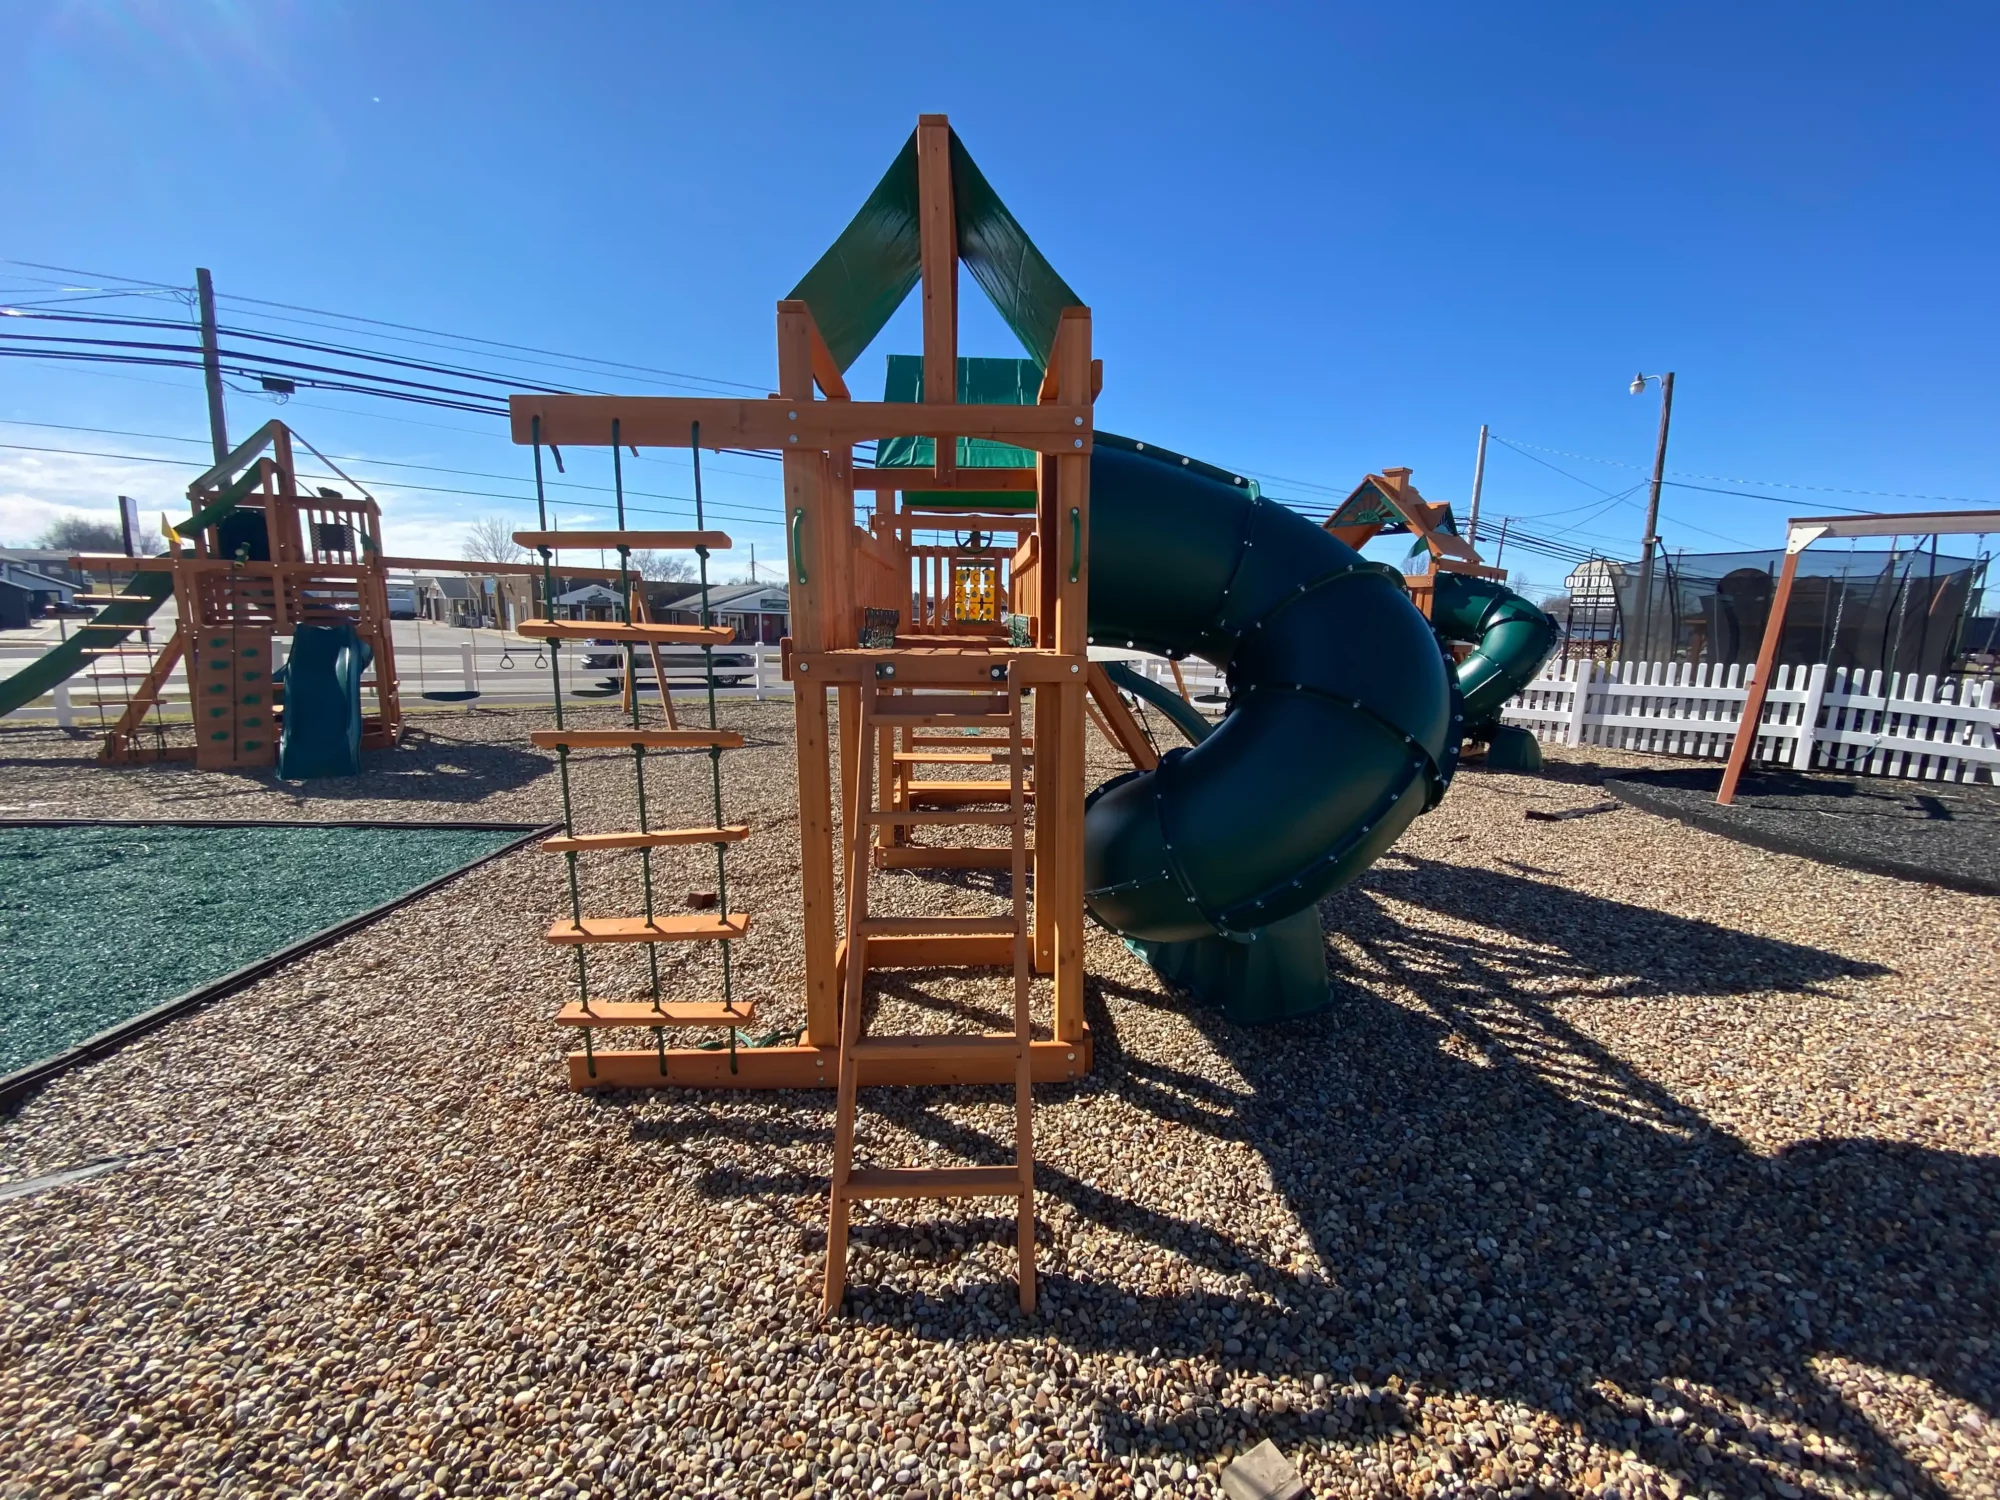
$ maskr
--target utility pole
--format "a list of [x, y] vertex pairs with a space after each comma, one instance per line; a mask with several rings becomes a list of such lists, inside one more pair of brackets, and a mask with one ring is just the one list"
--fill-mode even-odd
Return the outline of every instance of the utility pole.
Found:
[[[1639, 582], [1640, 596], [1640, 640], [1636, 644], [1642, 651], [1650, 648], [1650, 618], [1655, 557], [1658, 545], [1657, 522], [1670, 424], [1675, 374], [1670, 371], [1657, 377], [1661, 390], [1661, 413], [1645, 521]], [[1642, 393], [1647, 377], [1642, 374], [1635, 379], [1631, 388], [1634, 394]]]
[[1486, 457], [1489, 425], [1482, 423], [1479, 433], [1476, 460], [1469, 511], [1467, 541], [1475, 546], [1477, 541], [1483, 479], [1483, 474]]
[[214, 460], [218, 466], [226, 459], [230, 450], [227, 435], [212, 278], [208, 268], [197, 268], [197, 290], [200, 317], [204, 372]]

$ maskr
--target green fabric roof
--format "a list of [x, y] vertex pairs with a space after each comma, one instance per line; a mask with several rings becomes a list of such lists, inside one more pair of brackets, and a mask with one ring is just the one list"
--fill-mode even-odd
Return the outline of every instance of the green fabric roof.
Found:
[[[921, 278], [917, 144], [914, 132], [856, 215], [789, 296], [806, 302], [836, 363], [845, 371], [870, 344]], [[1046, 369], [1063, 309], [1084, 304], [1031, 241], [969, 155], [954, 130], [950, 137], [950, 162], [957, 240], [961, 260], [1031, 357], [1038, 374]]]

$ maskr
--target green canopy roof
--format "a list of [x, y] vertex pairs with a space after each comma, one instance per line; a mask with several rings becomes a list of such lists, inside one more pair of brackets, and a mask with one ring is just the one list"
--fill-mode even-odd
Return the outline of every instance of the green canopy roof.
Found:
[[[921, 278], [917, 136], [913, 133], [852, 221], [789, 296], [806, 302], [833, 359], [844, 372], [878, 334]], [[1042, 255], [985, 178], [953, 130], [948, 144], [958, 255], [1041, 372], [1047, 369], [1062, 311], [1083, 302]]]

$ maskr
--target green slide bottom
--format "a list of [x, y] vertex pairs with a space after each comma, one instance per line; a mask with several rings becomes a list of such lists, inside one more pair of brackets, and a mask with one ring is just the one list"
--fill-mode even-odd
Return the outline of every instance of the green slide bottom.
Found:
[[349, 625], [334, 626], [297, 626], [291, 652], [281, 675], [285, 686], [285, 707], [277, 773], [286, 780], [356, 775], [360, 772], [361, 676], [372, 661], [372, 650]]

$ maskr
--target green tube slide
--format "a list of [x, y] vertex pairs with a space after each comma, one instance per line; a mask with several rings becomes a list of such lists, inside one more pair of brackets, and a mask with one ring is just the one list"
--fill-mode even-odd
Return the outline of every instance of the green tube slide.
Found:
[[[1113, 682], [1162, 709], [1191, 742], [1167, 753], [1154, 773], [1131, 772], [1094, 790], [1086, 805], [1086, 906], [1165, 977], [1241, 1022], [1270, 1022], [1307, 1014], [1330, 1003], [1318, 900], [1364, 870], [1444, 793], [1466, 736], [1491, 742], [1490, 764], [1506, 753], [1527, 769], [1535, 742], [1498, 723], [1500, 706], [1536, 674], [1557, 640], [1554, 621], [1503, 584], [1464, 574], [1440, 574], [1428, 623], [1410, 601], [1397, 571], [1371, 562], [1289, 508], [1260, 499], [1242, 479], [1158, 448], [1099, 432], [1091, 464], [1090, 629], [1093, 643], [1203, 658], [1224, 669], [1232, 701], [1218, 726], [1137, 674], [1109, 663]], [[1474, 645], [1453, 674], [1440, 641]]]
[[1500, 707], [1535, 677], [1558, 643], [1558, 626], [1550, 616], [1500, 582], [1462, 573], [1437, 573], [1433, 585], [1432, 626], [1444, 640], [1471, 643], [1475, 649], [1458, 665], [1457, 678], [1464, 700], [1464, 732], [1468, 738], [1488, 744], [1487, 765], [1493, 770], [1532, 771], [1541, 766], [1540, 748], [1530, 731], [1499, 723]]
[[1091, 465], [1090, 627], [1093, 641], [1180, 657], [1196, 654], [1225, 669], [1232, 697], [1228, 714], [1197, 746], [1169, 751], [1156, 771], [1119, 778], [1093, 793], [1085, 820], [1085, 900], [1097, 921], [1140, 944], [1253, 943], [1257, 933], [1301, 912], [1362, 871], [1444, 792], [1459, 740], [1455, 694], [1436, 638], [1392, 569], [1373, 563], [1290, 509], [1258, 498], [1239, 479], [1160, 450], [1099, 433]]

